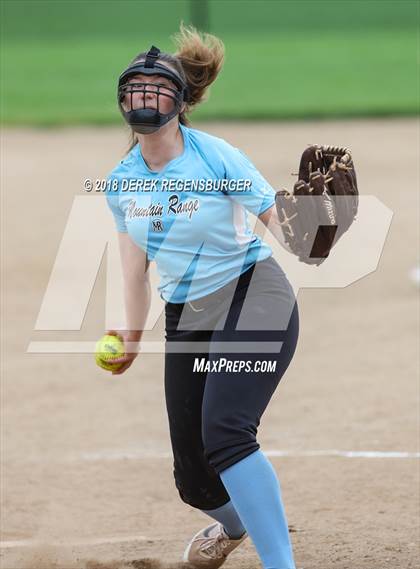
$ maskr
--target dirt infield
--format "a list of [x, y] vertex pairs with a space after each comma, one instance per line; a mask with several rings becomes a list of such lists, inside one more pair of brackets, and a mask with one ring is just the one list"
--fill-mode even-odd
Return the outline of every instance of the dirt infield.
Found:
[[[99, 272], [95, 290], [81, 332], [34, 332], [34, 326], [74, 196], [81, 195], [84, 178], [103, 178], [122, 156], [127, 140], [121, 129], [79, 129], [64, 130], [5, 130], [2, 135], [2, 181], [3, 359], [1, 452], [2, 464], [1, 569], [111, 569], [177, 567], [188, 538], [208, 522], [208, 517], [180, 501], [173, 480], [163, 389], [163, 355], [143, 353], [125, 375], [112, 378], [95, 366], [91, 354], [27, 354], [30, 340], [94, 340], [103, 334], [104, 265]], [[297, 352], [261, 423], [259, 440], [275, 466], [280, 479], [298, 567], [309, 569], [414, 569], [417, 565], [419, 525], [418, 413], [418, 288], [408, 275], [418, 261], [415, 245], [418, 241], [419, 134], [418, 121], [408, 120], [292, 123], [282, 124], [205, 124], [202, 129], [222, 137], [244, 150], [275, 187], [291, 186], [301, 151], [310, 142], [346, 145], [353, 149], [361, 193], [375, 195], [395, 213], [377, 271], [346, 288], [304, 289], [299, 294], [301, 329]], [[230, 556], [225, 569], [255, 569], [261, 565], [249, 540]], [[153, 334], [162, 339], [162, 319]]]

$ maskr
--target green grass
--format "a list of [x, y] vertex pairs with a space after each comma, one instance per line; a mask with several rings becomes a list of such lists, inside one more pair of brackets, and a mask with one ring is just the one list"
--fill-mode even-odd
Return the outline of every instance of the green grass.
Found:
[[[2, 0], [1, 9], [3, 22], [2, 33], [6, 41], [14, 39], [67, 38], [76, 39], [82, 37], [93, 38], [106, 36], [110, 39], [129, 37], [140, 39], [146, 32], [166, 36], [176, 30], [180, 19], [189, 21], [192, 15], [190, 0]], [[326, 31], [339, 30], [392, 29], [400, 28], [406, 29], [418, 27], [419, 5], [417, 0], [207, 0], [210, 30], [226, 37], [236, 32], [249, 35], [254, 33], [258, 35], [299, 31], [315, 32], [321, 35]]]
[[[193, 114], [195, 119], [278, 119], [320, 117], [406, 115], [418, 113], [417, 23], [416, 2], [358, 1], [335, 2], [298, 0], [248, 2], [211, 0], [210, 9], [212, 30], [224, 40], [226, 47], [226, 63], [221, 75], [211, 90], [210, 100]], [[169, 38], [182, 16], [188, 22], [188, 0], [159, 1], [154, 3], [123, 0], [119, 3], [88, 1], [2, 2], [3, 16], [1, 92], [1, 113], [3, 123], [12, 125], [101, 124], [121, 123], [122, 119], [115, 103], [116, 80], [120, 72], [135, 54], [155, 43], [162, 49], [173, 51]], [[165, 14], [158, 33], [152, 24], [158, 13]], [[319, 28], [326, 13], [330, 15], [328, 27]]]

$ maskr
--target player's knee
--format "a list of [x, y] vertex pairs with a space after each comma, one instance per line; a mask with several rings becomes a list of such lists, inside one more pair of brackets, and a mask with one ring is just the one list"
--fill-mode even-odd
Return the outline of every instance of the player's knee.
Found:
[[203, 433], [204, 453], [210, 465], [218, 473], [238, 462], [259, 448], [259, 445], [256, 439], [257, 429], [257, 425], [247, 424], [236, 425], [232, 422], [232, 418], [226, 417], [224, 421], [220, 418], [210, 418], [205, 421], [203, 425]]
[[174, 472], [175, 483], [180, 499], [185, 503], [195, 508], [202, 508], [203, 501], [199, 491], [191, 481], [192, 480], [187, 480], [177, 477], [176, 473]]
[[211, 468], [203, 455], [199, 462], [187, 459], [188, 468], [175, 467], [173, 472], [176, 486], [180, 497], [183, 502], [195, 508], [202, 510], [209, 510], [217, 508], [226, 503], [230, 499], [216, 471]]

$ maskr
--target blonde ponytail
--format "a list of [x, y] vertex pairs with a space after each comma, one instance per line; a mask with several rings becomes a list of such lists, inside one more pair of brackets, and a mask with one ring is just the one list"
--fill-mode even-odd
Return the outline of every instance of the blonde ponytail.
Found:
[[177, 51], [174, 55], [180, 62], [184, 71], [186, 81], [189, 91], [189, 101], [184, 112], [180, 114], [180, 122], [183, 124], [189, 124], [184, 114], [189, 112], [197, 105], [206, 99], [208, 88], [215, 80], [222, 68], [224, 59], [224, 43], [217, 37], [207, 33], [200, 33], [192, 26], [185, 26], [182, 22], [180, 28], [180, 32], [174, 35], [173, 39], [177, 47]]

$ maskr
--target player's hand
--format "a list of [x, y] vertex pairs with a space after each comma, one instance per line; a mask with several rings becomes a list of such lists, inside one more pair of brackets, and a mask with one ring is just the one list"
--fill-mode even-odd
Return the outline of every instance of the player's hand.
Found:
[[121, 357], [112, 360], [112, 363], [120, 363], [123, 365], [118, 370], [112, 371], [112, 375], [119, 375], [125, 372], [132, 364], [137, 357], [139, 352], [139, 344], [141, 335], [138, 331], [122, 330], [119, 331], [115, 330], [108, 330], [105, 334], [119, 337], [125, 347], [125, 355]]

